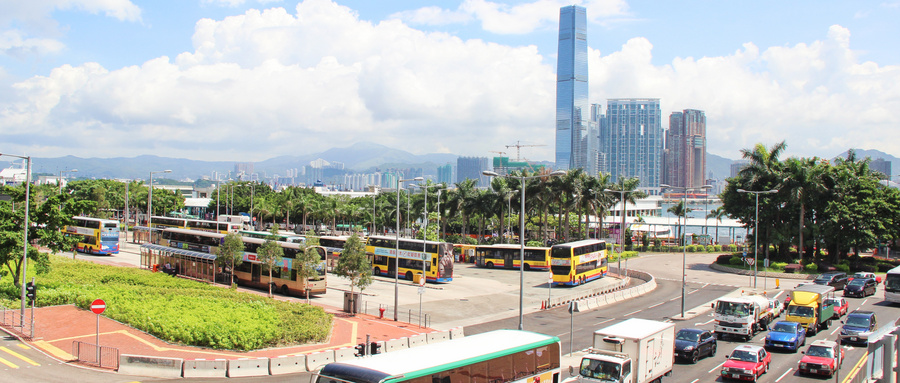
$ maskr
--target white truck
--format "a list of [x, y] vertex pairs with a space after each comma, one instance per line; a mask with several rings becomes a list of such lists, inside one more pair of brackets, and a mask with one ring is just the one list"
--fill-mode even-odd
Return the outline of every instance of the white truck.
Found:
[[769, 306], [769, 301], [767, 297], [759, 293], [749, 292], [737, 297], [723, 297], [718, 299], [713, 306], [715, 310], [715, 332], [718, 338], [723, 339], [727, 334], [749, 340], [758, 332], [765, 330], [773, 319], [773, 313]]
[[662, 377], [671, 374], [674, 358], [675, 327], [673, 323], [633, 318], [594, 332], [593, 345], [582, 359], [579, 367], [569, 366], [569, 374], [574, 375], [563, 382], [601, 382], [634, 383], [661, 382]]

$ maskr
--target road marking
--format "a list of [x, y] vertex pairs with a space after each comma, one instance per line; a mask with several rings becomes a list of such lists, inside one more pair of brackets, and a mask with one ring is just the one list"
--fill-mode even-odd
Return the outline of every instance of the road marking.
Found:
[[710, 319], [710, 320], [705, 322], [699, 323], [695, 323], [696, 326], [700, 326], [708, 324], [716, 320], [714, 319]]
[[594, 326], [599, 325], [613, 320], [612, 318], [610, 319], [609, 319], [596, 323], [591, 326]]
[[637, 310], [627, 314], [623, 315], [624, 316], [628, 316], [638, 313], [642, 311], [642, 308], [641, 310]]
[[660, 302], [658, 303], [648, 307], [648, 309], [651, 308], [653, 308], [661, 305], [665, 303], [666, 302]]
[[793, 368], [790, 368], [784, 373], [775, 381], [776, 383], [781, 381], [785, 376], [793, 370]]
[[836, 327], [835, 329], [830, 332], [830, 335], [834, 335], [839, 329], [840, 331], [840, 327]]
[[16, 365], [2, 358], [0, 358], [0, 363], [4, 364], [11, 368], [17, 369], [20, 368]]
[[680, 299], [680, 297], [678, 296], [675, 297], [669, 300], [670, 302], [673, 301]]
[[23, 349], [29, 350], [32, 349], [28, 346], [24, 344], [18, 343], [17, 346]]
[[695, 383], [699, 381], [699, 379], [696, 379], [690, 382], [691, 383]]
[[723, 362], [721, 363], [712, 369], [708, 371], [708, 373], [712, 373], [714, 371], [720, 369], [723, 365], [724, 367], [725, 362]]
[[868, 299], [867, 297], [860, 305], [860, 307], [864, 306], [867, 303]]
[[77, 359], [74, 356], [45, 341], [35, 341], [34, 344], [37, 348], [41, 349], [53, 355], [57, 358], [66, 361]]
[[1, 350], [22, 360], [34, 366], [39, 366], [41, 365], [28, 358], [18, 353], [8, 349], [8, 348], [0, 346], [0, 350]]

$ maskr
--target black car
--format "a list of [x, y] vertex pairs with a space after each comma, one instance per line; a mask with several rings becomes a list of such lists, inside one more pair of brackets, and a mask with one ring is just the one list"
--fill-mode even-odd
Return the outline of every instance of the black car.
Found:
[[842, 290], [846, 285], [848, 281], [848, 276], [843, 272], [828, 272], [818, 276], [814, 281], [815, 284], [832, 286], [836, 290]]
[[690, 328], [686, 328], [678, 331], [675, 340], [675, 357], [695, 363], [703, 356], [713, 356], [716, 354], [717, 344], [716, 338], [711, 331], [707, 330]]
[[863, 297], [875, 294], [877, 282], [873, 279], [869, 278], [855, 278], [846, 285], [843, 294], [844, 296]]

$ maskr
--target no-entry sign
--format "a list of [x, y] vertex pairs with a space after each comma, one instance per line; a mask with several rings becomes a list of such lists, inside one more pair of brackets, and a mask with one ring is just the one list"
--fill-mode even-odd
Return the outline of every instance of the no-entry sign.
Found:
[[92, 302], [91, 307], [91, 311], [96, 314], [102, 314], [105, 310], [106, 306], [105, 302], [101, 299], [97, 299]]

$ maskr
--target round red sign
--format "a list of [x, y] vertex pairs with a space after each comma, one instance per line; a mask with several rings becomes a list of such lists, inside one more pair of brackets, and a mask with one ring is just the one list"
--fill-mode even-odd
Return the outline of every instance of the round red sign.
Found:
[[106, 306], [105, 302], [101, 299], [97, 299], [92, 302], [92, 303], [90, 307], [92, 312], [96, 314], [102, 314], [105, 310]]

